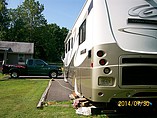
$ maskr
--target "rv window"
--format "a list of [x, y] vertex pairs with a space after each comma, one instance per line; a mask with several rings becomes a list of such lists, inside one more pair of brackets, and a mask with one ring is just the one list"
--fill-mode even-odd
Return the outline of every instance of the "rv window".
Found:
[[71, 48], [73, 48], [73, 37], [71, 40]]
[[85, 41], [86, 35], [86, 20], [84, 20], [84, 21], [81, 25], [79, 29], [79, 45], [83, 43]]
[[67, 42], [65, 45], [65, 51], [67, 54]]
[[68, 42], [68, 51], [70, 51], [70, 39]]

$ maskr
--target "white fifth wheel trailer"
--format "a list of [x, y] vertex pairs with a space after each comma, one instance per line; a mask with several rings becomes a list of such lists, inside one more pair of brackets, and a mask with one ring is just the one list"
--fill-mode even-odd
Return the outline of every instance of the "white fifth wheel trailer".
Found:
[[65, 40], [65, 58], [63, 59], [64, 63], [64, 75], [67, 80], [74, 86], [76, 94], [85, 97], [91, 101], [96, 102], [109, 103], [114, 102], [117, 106], [122, 107], [139, 107], [143, 107], [147, 106], [149, 107], [157, 105], [157, 100], [155, 100], [157, 97], [157, 0], [87, 0], [77, 19], [73, 27], [69, 32]]

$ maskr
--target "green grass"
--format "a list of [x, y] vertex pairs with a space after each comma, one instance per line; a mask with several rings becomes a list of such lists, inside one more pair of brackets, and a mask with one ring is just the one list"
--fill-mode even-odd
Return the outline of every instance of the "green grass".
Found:
[[[23, 79], [7, 79], [2, 77], [4, 76], [0, 74], [0, 118], [88, 118], [85, 116], [80, 116], [76, 114], [75, 115], [75, 110], [73, 109], [71, 101], [59, 102], [53, 102], [52, 100], [53, 105], [49, 105], [45, 107], [42, 109], [37, 109], [36, 107], [44, 91], [48, 84], [49, 80], [43, 80], [37, 79], [39, 80]], [[105, 117], [105, 115], [101, 115], [99, 116], [88, 116], [92, 118], [94, 117], [96, 118], [100, 118]]]
[[35, 116], [39, 114], [40, 113], [36, 108], [36, 106], [38, 102], [48, 83], [48, 81], [38, 80], [8, 80], [10, 79], [4, 81], [0, 81], [0, 118], [26, 118]]

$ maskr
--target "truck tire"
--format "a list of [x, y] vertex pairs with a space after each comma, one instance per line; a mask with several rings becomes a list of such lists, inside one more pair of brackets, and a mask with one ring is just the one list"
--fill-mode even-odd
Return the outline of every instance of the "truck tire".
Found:
[[57, 72], [56, 71], [52, 71], [49, 73], [49, 77], [52, 78], [57, 78]]
[[18, 78], [19, 76], [19, 72], [13, 70], [12, 72], [11, 70], [11, 75], [10, 73], [11, 78]]

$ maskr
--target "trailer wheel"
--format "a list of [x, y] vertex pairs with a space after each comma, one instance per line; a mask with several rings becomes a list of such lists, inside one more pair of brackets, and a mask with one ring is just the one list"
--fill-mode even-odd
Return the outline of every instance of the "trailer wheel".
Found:
[[18, 78], [19, 77], [19, 73], [16, 71], [11, 71], [11, 75], [10, 73], [11, 77], [12, 78]]
[[57, 72], [53, 71], [52, 71], [49, 73], [49, 77], [52, 78], [57, 78]]

